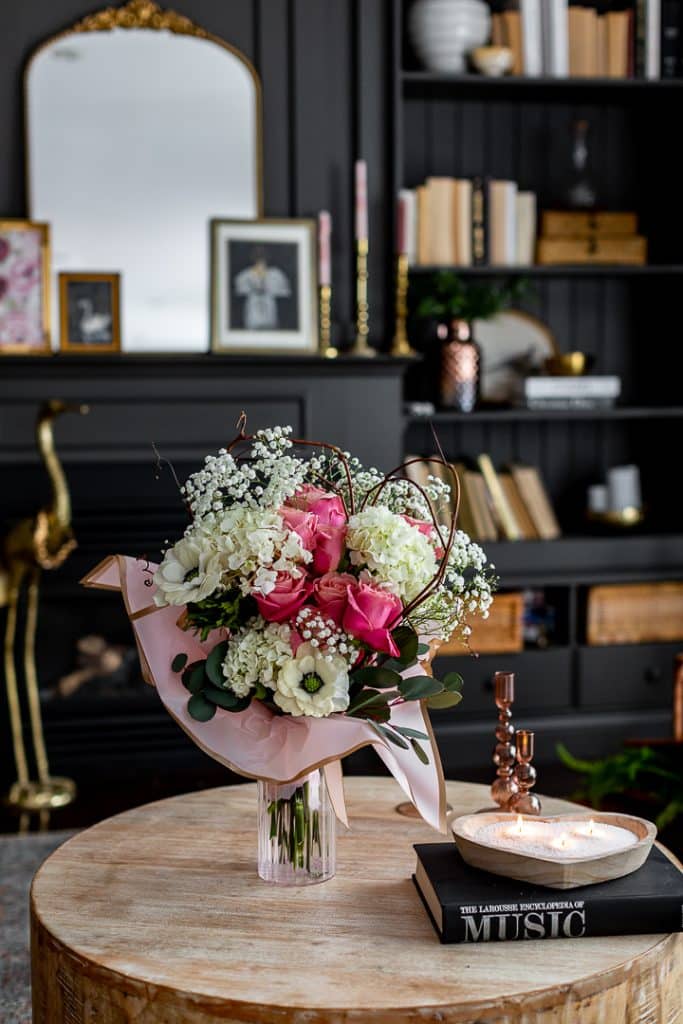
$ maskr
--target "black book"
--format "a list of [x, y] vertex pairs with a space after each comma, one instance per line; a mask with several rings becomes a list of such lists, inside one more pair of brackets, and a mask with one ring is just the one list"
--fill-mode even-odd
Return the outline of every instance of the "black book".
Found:
[[600, 935], [669, 933], [683, 930], [683, 872], [658, 848], [654, 847], [644, 865], [634, 873], [608, 882], [566, 890], [550, 889], [491, 874], [469, 866], [461, 859], [454, 842], [416, 845], [417, 865], [413, 879], [442, 943], [466, 943], [509, 940], [592, 937]]
[[661, 71], [661, 79], [676, 79], [681, 73], [681, 24], [683, 12], [681, 11], [680, 0], [662, 0], [661, 13], [661, 49], [660, 53]]
[[472, 265], [477, 266], [487, 265], [489, 256], [488, 249], [488, 185], [487, 181], [480, 177], [475, 177], [472, 182]]

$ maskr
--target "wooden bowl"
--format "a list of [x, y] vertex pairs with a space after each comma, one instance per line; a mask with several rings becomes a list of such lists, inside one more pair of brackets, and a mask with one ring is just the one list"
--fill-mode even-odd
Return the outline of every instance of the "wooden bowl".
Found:
[[568, 889], [595, 884], [627, 875], [641, 867], [647, 858], [658, 831], [651, 822], [632, 815], [597, 812], [550, 817], [529, 817], [524, 819], [535, 822], [590, 821], [617, 826], [632, 831], [638, 840], [635, 844], [619, 851], [595, 856], [568, 858], [560, 861], [541, 857], [528, 852], [516, 853], [476, 840], [474, 830], [486, 825], [501, 821], [515, 823], [515, 814], [503, 812], [489, 812], [461, 816], [452, 821], [451, 826], [457, 847], [465, 862], [472, 866], [491, 873], [554, 889]]

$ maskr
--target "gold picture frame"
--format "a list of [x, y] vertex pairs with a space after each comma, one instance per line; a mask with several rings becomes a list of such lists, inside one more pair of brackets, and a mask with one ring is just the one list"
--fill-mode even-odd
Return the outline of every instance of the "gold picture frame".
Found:
[[[116, 273], [74, 272], [61, 272], [58, 278], [59, 293], [60, 333], [59, 344], [60, 352], [75, 354], [107, 354], [121, 351], [120, 275]], [[76, 300], [70, 293], [72, 286], [81, 286], [80, 291], [85, 292], [87, 285], [104, 285], [110, 286], [110, 299], [103, 309], [96, 309], [94, 297], [81, 294]], [[74, 301], [84, 306], [80, 324], [76, 323], [71, 313]]]
[[315, 220], [303, 218], [262, 218], [258, 219], [216, 219], [211, 222], [211, 348], [214, 353], [281, 355], [290, 356], [318, 354], [320, 349], [318, 317], [317, 248], [317, 226]]
[[[50, 228], [48, 223], [24, 219], [1, 219], [0, 224], [0, 355], [51, 355], [50, 318]], [[29, 237], [35, 235], [35, 245], [31, 246]], [[12, 235], [17, 235], [19, 244], [10, 240]], [[36, 342], [31, 331], [40, 336]]]

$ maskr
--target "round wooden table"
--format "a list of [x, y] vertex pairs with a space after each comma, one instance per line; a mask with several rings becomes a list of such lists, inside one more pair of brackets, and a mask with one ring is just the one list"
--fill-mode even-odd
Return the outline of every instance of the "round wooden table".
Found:
[[[44, 862], [32, 887], [32, 969], [35, 1024], [181, 1024], [338, 1024], [342, 1022], [489, 1022], [529, 1024], [652, 1024], [679, 1021], [683, 980], [683, 935], [635, 936], [441, 946], [410, 880], [415, 861], [412, 844], [441, 838], [423, 823], [395, 812], [404, 797], [393, 779], [347, 778], [346, 787], [351, 830], [339, 837], [335, 879], [302, 889], [271, 887], [256, 878], [256, 801], [254, 784], [205, 791], [150, 804], [111, 818], [71, 839]], [[448, 800], [460, 814], [489, 804], [487, 787], [448, 782]], [[543, 808], [550, 813], [572, 808], [565, 802], [546, 799]]]

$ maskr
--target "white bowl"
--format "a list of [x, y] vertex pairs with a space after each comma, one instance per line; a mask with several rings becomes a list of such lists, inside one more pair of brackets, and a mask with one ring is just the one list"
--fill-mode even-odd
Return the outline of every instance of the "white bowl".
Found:
[[492, 77], [500, 77], [510, 70], [513, 64], [513, 52], [509, 47], [499, 46], [481, 46], [473, 50], [470, 54], [470, 59], [475, 68], [484, 75]]

